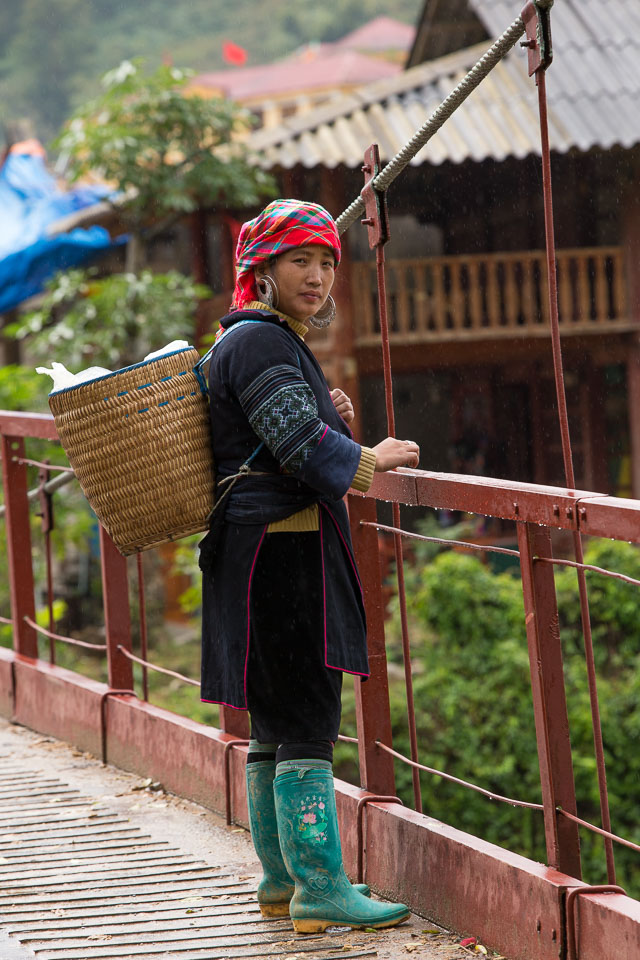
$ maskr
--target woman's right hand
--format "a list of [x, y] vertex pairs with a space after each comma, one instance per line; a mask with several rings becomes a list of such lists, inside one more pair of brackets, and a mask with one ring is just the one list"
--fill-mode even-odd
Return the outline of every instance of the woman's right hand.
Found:
[[407, 440], [399, 440], [391, 437], [387, 438], [372, 448], [376, 456], [375, 472], [385, 472], [399, 466], [418, 467], [420, 451], [419, 447], [415, 442]]

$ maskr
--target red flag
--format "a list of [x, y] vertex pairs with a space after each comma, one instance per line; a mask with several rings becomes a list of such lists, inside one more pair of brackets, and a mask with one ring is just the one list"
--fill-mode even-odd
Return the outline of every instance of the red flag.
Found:
[[224, 41], [222, 46], [223, 60], [227, 63], [235, 65], [243, 65], [247, 60], [248, 55], [246, 50], [240, 46], [230, 41]]

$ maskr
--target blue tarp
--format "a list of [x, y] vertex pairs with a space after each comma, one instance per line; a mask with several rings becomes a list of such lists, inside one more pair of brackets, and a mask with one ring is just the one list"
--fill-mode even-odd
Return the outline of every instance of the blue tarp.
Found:
[[10, 309], [43, 290], [45, 284], [57, 271], [88, 262], [114, 245], [107, 230], [98, 226], [83, 229], [77, 228], [68, 233], [49, 237], [46, 228], [63, 217], [101, 201], [111, 193], [106, 187], [79, 187], [63, 193], [46, 167], [41, 155], [10, 153], [0, 171], [0, 313]]

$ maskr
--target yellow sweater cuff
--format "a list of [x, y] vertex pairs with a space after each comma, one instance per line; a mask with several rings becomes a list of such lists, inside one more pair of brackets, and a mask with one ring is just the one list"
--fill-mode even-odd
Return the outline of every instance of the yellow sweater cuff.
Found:
[[367, 492], [372, 484], [376, 463], [376, 456], [373, 449], [363, 446], [361, 448], [361, 456], [359, 465], [351, 484], [353, 488], [361, 492]]

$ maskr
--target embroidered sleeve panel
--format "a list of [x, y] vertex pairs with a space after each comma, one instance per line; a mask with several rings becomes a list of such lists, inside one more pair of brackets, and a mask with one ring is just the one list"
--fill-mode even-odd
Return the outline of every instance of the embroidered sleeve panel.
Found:
[[301, 469], [321, 441], [327, 427], [319, 417], [316, 399], [310, 387], [303, 378], [300, 370], [287, 364], [280, 364], [266, 370], [256, 377], [239, 396], [240, 403], [253, 429], [287, 471], [293, 473]]

